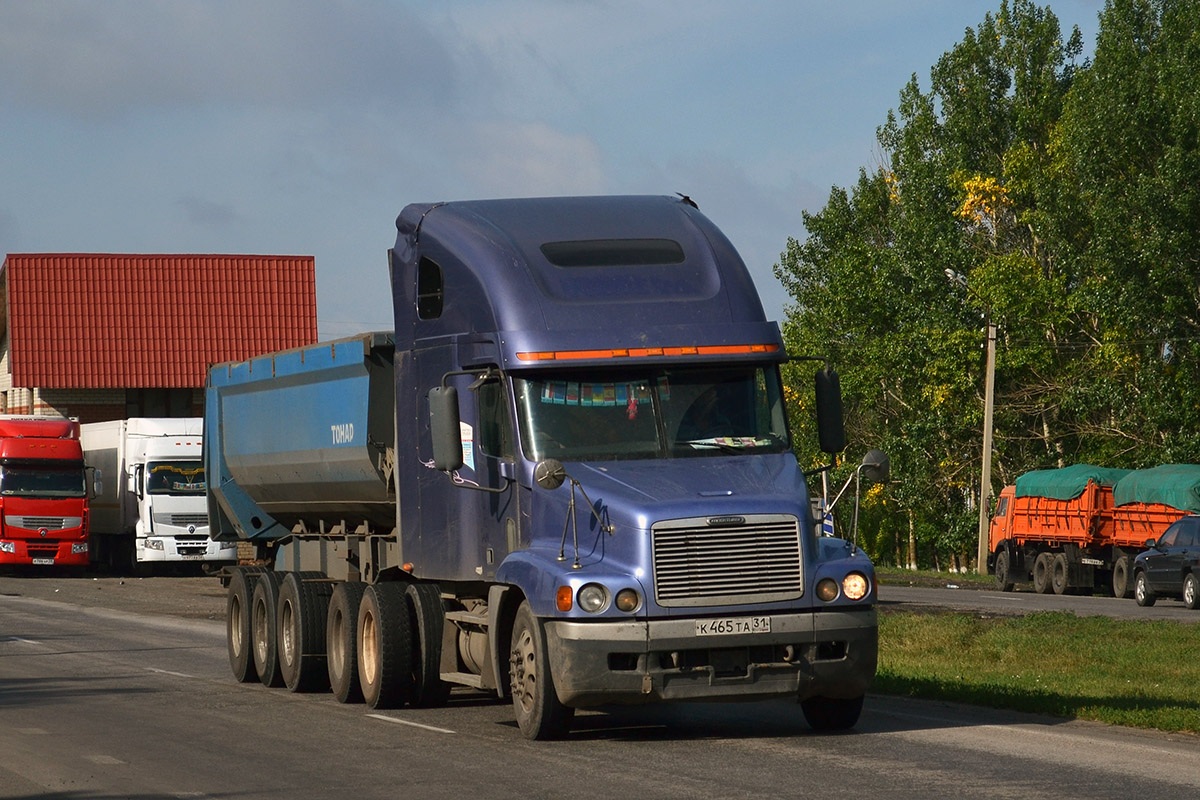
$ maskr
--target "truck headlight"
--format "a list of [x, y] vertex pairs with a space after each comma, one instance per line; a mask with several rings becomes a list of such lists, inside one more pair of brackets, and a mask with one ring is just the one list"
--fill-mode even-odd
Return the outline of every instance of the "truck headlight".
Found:
[[11, 541], [0, 541], [0, 552], [9, 553], [15, 554], [16, 549], [15, 542]]
[[866, 596], [869, 590], [869, 583], [865, 575], [855, 572], [846, 576], [842, 582], [842, 589], [844, 594], [848, 599], [857, 601]]
[[89, 549], [87, 542], [83, 542], [79, 543], [72, 543], [71, 550], [72, 554], [80, 554], [87, 553]]
[[164, 551], [165, 549], [163, 541], [159, 539], [147, 538], [145, 541], [145, 549], [151, 550]]
[[615, 599], [615, 604], [618, 610], [628, 613], [632, 613], [638, 609], [641, 603], [639, 594], [635, 589], [626, 588], [617, 592]]
[[579, 589], [577, 597], [579, 607], [587, 613], [597, 613], [604, 610], [608, 604], [608, 591], [603, 585], [596, 583], [588, 583]]
[[826, 602], [830, 602], [838, 597], [839, 591], [837, 582], [830, 578], [823, 578], [816, 584], [816, 594], [819, 599]]

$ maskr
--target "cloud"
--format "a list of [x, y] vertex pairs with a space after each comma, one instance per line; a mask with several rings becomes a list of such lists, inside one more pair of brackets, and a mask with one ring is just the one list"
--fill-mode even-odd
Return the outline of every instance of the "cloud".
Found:
[[459, 86], [454, 57], [419, 17], [404, 5], [377, 0], [316, 2], [213, 0], [204, 2], [119, 0], [63, 0], [43, 3], [5, 3], [0, 11], [0, 98], [7, 103], [68, 116], [104, 117], [151, 109], [219, 105], [310, 107], [356, 103], [401, 104], [452, 100]]
[[178, 199], [177, 204], [182, 210], [189, 221], [203, 228], [218, 229], [230, 228], [240, 221], [240, 217], [231, 204], [226, 202], [217, 202], [194, 196], [186, 196]]
[[601, 150], [591, 137], [561, 131], [541, 122], [509, 122], [497, 121], [476, 125], [468, 134], [471, 140], [458, 144], [461, 149], [456, 158], [463, 181], [473, 184], [482, 196], [592, 194], [604, 192], [607, 183]]

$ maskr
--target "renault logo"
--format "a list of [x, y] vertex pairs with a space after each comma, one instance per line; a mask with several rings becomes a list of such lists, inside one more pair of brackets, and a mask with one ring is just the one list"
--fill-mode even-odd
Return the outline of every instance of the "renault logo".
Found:
[[38, 532], [39, 536], [43, 538], [47, 537], [47, 529], [43, 528], [42, 528], [38, 530]]

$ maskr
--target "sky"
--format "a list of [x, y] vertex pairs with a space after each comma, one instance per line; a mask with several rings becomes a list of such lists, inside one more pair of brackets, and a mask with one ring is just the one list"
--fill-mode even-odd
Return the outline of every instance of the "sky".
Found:
[[[927, 92], [932, 65], [1001, 3], [972, 0], [374, 0], [5, 0], [0, 3], [0, 253], [66, 252], [283, 254], [315, 257], [319, 337], [325, 340], [393, 325], [386, 255], [395, 240], [394, 219], [408, 203], [503, 197], [609, 194], [687, 194], [730, 239], [748, 264], [769, 318], [782, 321], [790, 300], [772, 272], [790, 238], [805, 239], [802, 212], [820, 212], [834, 186], [848, 187], [883, 159], [874, 135], [913, 74]], [[1055, 0], [1049, 3], [1065, 32], [1078, 25], [1090, 56], [1104, 0]]]

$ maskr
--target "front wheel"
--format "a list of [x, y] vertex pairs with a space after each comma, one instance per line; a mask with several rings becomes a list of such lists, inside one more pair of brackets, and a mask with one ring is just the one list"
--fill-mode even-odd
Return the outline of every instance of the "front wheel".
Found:
[[807, 722], [815, 731], [834, 731], [851, 729], [857, 722], [863, 709], [864, 695], [849, 699], [841, 698], [813, 697], [801, 701], [801, 707]]
[[560, 738], [568, 732], [575, 710], [563, 705], [558, 699], [550, 672], [544, 632], [526, 601], [520, 605], [515, 618], [510, 645], [510, 681], [516, 720], [521, 731], [528, 739], [547, 739]]
[[1148, 584], [1144, 571], [1138, 571], [1135, 576], [1134, 581], [1134, 595], [1137, 605], [1144, 607], [1153, 606], [1157, 599], [1155, 594]]

